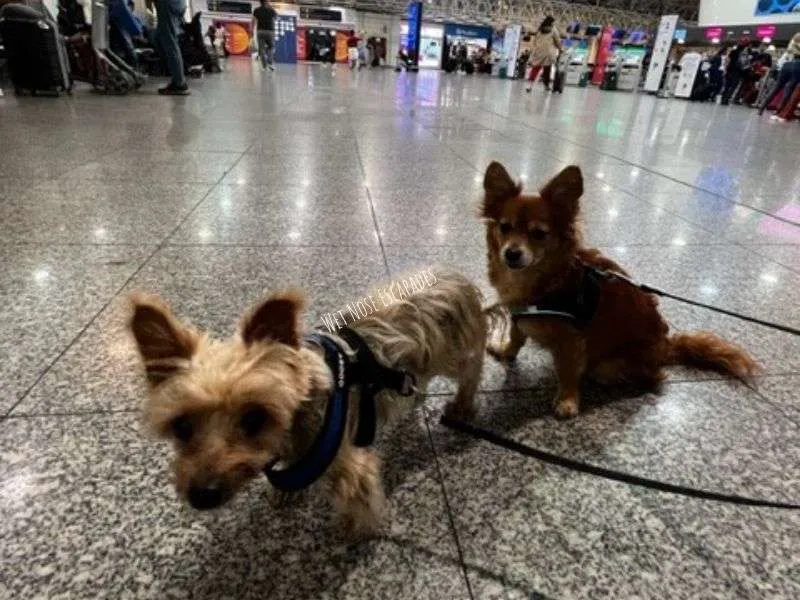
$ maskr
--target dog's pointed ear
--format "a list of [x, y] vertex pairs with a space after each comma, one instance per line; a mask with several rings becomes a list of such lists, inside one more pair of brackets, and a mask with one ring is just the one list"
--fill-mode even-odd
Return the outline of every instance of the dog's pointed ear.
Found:
[[579, 167], [573, 165], [567, 167], [552, 179], [540, 192], [541, 196], [549, 205], [556, 216], [565, 221], [570, 222], [576, 218], [579, 207], [579, 200], [583, 194], [584, 190], [582, 173]]
[[156, 296], [145, 294], [134, 294], [130, 297], [132, 308], [132, 315], [129, 322], [129, 327], [144, 363], [148, 381], [153, 387], [168, 379], [186, 367], [196, 351], [200, 336], [192, 329], [182, 324], [174, 315], [166, 303]]
[[305, 299], [299, 291], [289, 290], [268, 296], [249, 313], [244, 317], [241, 327], [242, 338], [247, 345], [263, 341], [274, 341], [297, 348], [300, 344], [300, 319], [305, 303]]
[[485, 174], [483, 185], [485, 194], [483, 202], [481, 206], [481, 216], [485, 218], [496, 218], [500, 207], [505, 200], [518, 196], [521, 192], [521, 185], [515, 183], [503, 165], [498, 162], [494, 161], [488, 167]]

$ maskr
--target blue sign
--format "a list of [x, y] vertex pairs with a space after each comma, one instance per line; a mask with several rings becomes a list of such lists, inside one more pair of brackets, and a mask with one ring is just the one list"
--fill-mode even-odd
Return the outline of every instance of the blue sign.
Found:
[[755, 16], [763, 16], [777, 14], [795, 13], [800, 14], [800, 0], [759, 0], [756, 5]]
[[277, 63], [296, 63], [297, 57], [296, 16], [278, 15], [275, 22], [275, 39], [274, 58]]
[[493, 31], [491, 27], [474, 26], [457, 24], [446, 24], [444, 32], [446, 36], [452, 36], [465, 38], [482, 39], [491, 40], [493, 35]]
[[406, 50], [410, 60], [414, 65], [418, 65], [422, 22], [423, 2], [411, 2], [408, 8], [408, 32], [407, 37]]

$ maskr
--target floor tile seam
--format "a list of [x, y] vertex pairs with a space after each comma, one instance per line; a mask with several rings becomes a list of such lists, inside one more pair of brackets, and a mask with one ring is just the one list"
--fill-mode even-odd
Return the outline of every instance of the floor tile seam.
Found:
[[794, 244], [747, 244], [737, 243], [737, 245], [750, 253], [754, 254], [759, 257], [788, 270], [796, 274], [800, 274], [800, 266], [796, 267], [782, 262], [770, 256], [761, 253], [757, 249], [764, 246], [767, 247], [784, 246], [794, 248], [800, 250], [800, 245]]
[[114, 415], [139, 414], [140, 408], [130, 408], [128, 409], [97, 409], [82, 411], [80, 410], [76, 411], [42, 412], [16, 412], [12, 414], [2, 415], [5, 420], [29, 419], [44, 419], [75, 418], [90, 417], [100, 415]]
[[[369, 209], [373, 227], [373, 232], [377, 239], [383, 261], [384, 271], [386, 277], [390, 277], [391, 273], [382, 234], [376, 212], [362, 156], [360, 145], [356, 135], [353, 136], [355, 142], [357, 159], [361, 175], [361, 183], [366, 194], [367, 205]], [[350, 129], [353, 130], [353, 117], [349, 114], [349, 119]]]
[[436, 470], [436, 475], [439, 485], [452, 540], [456, 548], [459, 563], [466, 587], [471, 600], [475, 600], [475, 596], [472, 589], [462, 544], [459, 535], [457, 524], [452, 510], [450, 501], [447, 492], [445, 479], [443, 470], [432, 434], [428, 410], [423, 405], [421, 408], [424, 421], [430, 450], [433, 457], [434, 467]]
[[[700, 228], [713, 234], [718, 237], [724, 235], [717, 231], [709, 229], [704, 225], [697, 222], [675, 210], [668, 207], [668, 205], [654, 203], [642, 196], [645, 192], [634, 191], [623, 188], [619, 184], [611, 183], [604, 179], [598, 179], [598, 181], [602, 181], [608, 185], [638, 200], [660, 209], [687, 222], [695, 227]], [[733, 206], [739, 206], [779, 220], [783, 222], [794, 226], [800, 229], [800, 224], [788, 220], [768, 212], [743, 203], [739, 203], [723, 197], [719, 198]], [[774, 245], [784, 245], [795, 246], [799, 244], [791, 244], [783, 242], [779, 242]], [[766, 242], [760, 242], [761, 245], [773, 245]]]
[[[209, 196], [216, 186], [211, 185], [206, 192], [195, 205], [178, 223], [168, 235], [157, 245], [153, 249], [125, 280], [122, 284], [108, 299], [78, 332], [55, 357], [39, 373], [16, 401], [5, 411], [4, 415], [11, 415], [16, 408], [29, 396], [31, 392], [44, 378], [61, 358], [65, 356], [85, 333], [120, 295], [162, 248], [172, 235], [186, 222], [189, 217]], [[243, 151], [238, 160], [219, 178], [222, 179], [238, 162], [244, 155]]]
[[277, 247], [292, 248], [366, 248], [374, 250], [376, 245], [363, 243], [359, 244], [346, 243], [338, 244], [299, 244], [282, 242], [259, 244], [244, 242], [238, 243], [224, 243], [214, 242], [210, 243], [194, 242], [186, 242], [172, 241], [163, 245], [163, 248], [209, 247], [220, 248], [273, 248]]
[[765, 392], [757, 387], [752, 390], [768, 404], [773, 411], [781, 415], [796, 426], [798, 431], [798, 439], [800, 439], [800, 410], [793, 410], [787, 407], [782, 406], [781, 404], [774, 400]]
[[654, 175], [659, 176], [678, 184], [712, 195], [736, 205], [743, 206], [790, 224], [800, 227], [800, 226], [784, 218], [777, 216], [762, 209], [759, 209], [733, 200], [721, 194], [688, 183], [671, 176], [657, 171], [650, 167], [610, 153], [599, 150], [593, 146], [579, 142], [569, 138], [561, 136], [554, 132], [534, 126], [515, 118], [503, 115], [479, 105], [480, 109], [510, 121], [518, 123], [523, 126], [545, 134], [562, 142], [566, 142], [591, 151], [602, 156], [615, 159]]

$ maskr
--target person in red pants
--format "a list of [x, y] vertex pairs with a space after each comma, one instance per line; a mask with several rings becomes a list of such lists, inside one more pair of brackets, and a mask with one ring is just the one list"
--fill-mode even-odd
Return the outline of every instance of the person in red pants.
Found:
[[796, 111], [800, 102], [800, 85], [796, 85], [792, 94], [787, 101], [784, 102], [776, 115], [777, 120], [784, 122], [793, 120]]
[[535, 36], [531, 60], [531, 69], [529, 77], [529, 84], [526, 88], [526, 92], [531, 92], [533, 84], [541, 72], [543, 85], [549, 92], [550, 86], [550, 71], [562, 48], [560, 35], [554, 24], [555, 20], [552, 16], [547, 16], [542, 22]]

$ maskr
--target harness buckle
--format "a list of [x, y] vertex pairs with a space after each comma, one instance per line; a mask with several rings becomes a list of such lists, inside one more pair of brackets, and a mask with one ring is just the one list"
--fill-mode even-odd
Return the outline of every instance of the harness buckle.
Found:
[[417, 385], [417, 380], [414, 374], [409, 372], [404, 372], [404, 376], [403, 383], [401, 389], [397, 391], [401, 396], [408, 397], [415, 395], [419, 392]]

